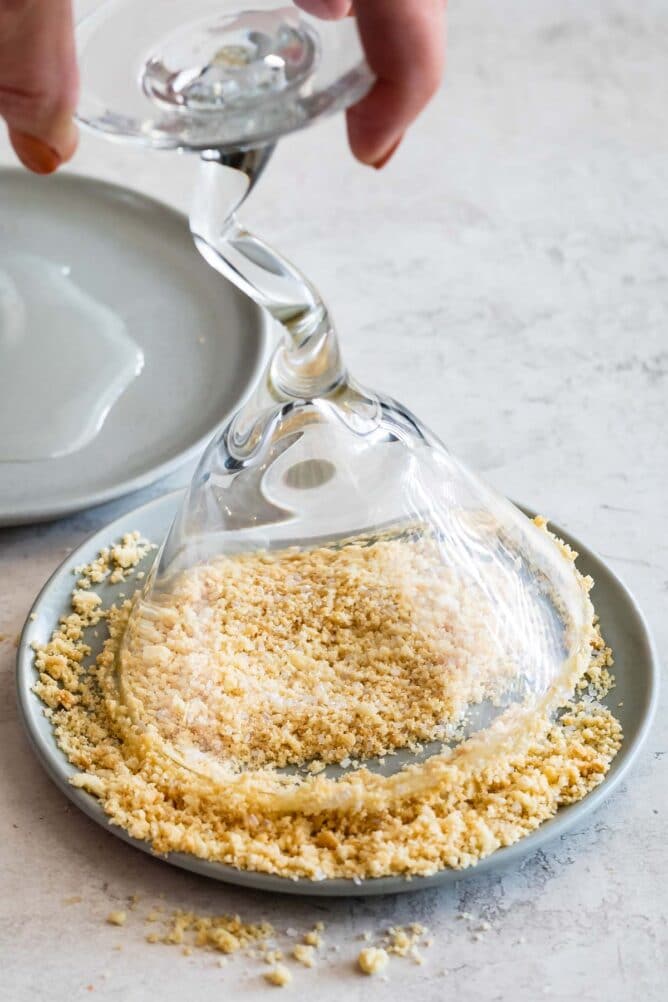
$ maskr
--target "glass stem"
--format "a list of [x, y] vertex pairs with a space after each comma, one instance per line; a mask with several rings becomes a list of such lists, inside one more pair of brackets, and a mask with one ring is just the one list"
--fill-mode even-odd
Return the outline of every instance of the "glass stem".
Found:
[[190, 227], [196, 246], [206, 261], [268, 312], [282, 325], [285, 335], [277, 348], [268, 371], [273, 396], [285, 399], [301, 399], [327, 395], [335, 390], [346, 377], [336, 336], [327, 308], [317, 291], [299, 270], [264, 242], [250, 233], [237, 221], [236, 212], [264, 168], [274, 147], [265, 147], [235, 154], [209, 150], [201, 156], [199, 181], [190, 217]]

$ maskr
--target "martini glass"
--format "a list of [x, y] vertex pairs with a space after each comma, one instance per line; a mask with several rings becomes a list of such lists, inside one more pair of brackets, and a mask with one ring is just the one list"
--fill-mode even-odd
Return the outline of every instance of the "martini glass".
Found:
[[[201, 160], [189, 228], [204, 260], [274, 316], [277, 335], [271, 357], [253, 394], [209, 444], [130, 616], [113, 681], [132, 728], [168, 756], [224, 788], [226, 798], [244, 798], [253, 785], [254, 803], [269, 811], [340, 809], [359, 804], [359, 759], [364, 773], [365, 803], [382, 809], [394, 800], [438, 787], [450, 769], [479, 768], [492, 757], [527, 746], [569, 697], [589, 658], [593, 613], [586, 586], [559, 542], [471, 473], [403, 405], [357, 383], [346, 370], [330, 313], [318, 291], [296, 267], [238, 222], [237, 212], [268, 162], [277, 139], [355, 103], [372, 84], [352, 18], [324, 23], [272, 0], [257, 0], [249, 12], [226, 0], [110, 0], [80, 25], [78, 35], [83, 86], [79, 120], [105, 136], [164, 150], [195, 152]], [[437, 686], [450, 713], [413, 733], [409, 750], [390, 747], [391, 758], [370, 755], [359, 722], [374, 699], [373, 683], [356, 675], [356, 707], [341, 720], [347, 729], [349, 754], [318, 749], [326, 773], [313, 778], [308, 763], [283, 754], [281, 770], [266, 762], [252, 770], [259, 749], [232, 755], [221, 736], [219, 711], [231, 712], [217, 689], [217, 669], [212, 669], [211, 587], [193, 589], [221, 559], [327, 551], [333, 561], [349, 559], [352, 548], [385, 548], [383, 579], [369, 587], [387, 611], [375, 624], [378, 650], [391, 650], [401, 607], [408, 653], [416, 643], [431, 651], [424, 684]], [[293, 718], [332, 714], [340, 679], [355, 670], [354, 653], [332, 643], [325, 658], [318, 700], [295, 673], [294, 691], [276, 725], [278, 738]], [[174, 607], [186, 581], [190, 589], [187, 630], [177, 642], [156, 629], [167, 621], [180, 629]], [[289, 636], [278, 656], [288, 679], [300, 641]], [[349, 573], [353, 607], [362, 608], [370, 591]], [[269, 579], [249, 617], [258, 631]], [[296, 580], [293, 585], [309, 609], [310, 583]], [[391, 653], [383, 670], [390, 676], [401, 672]], [[409, 674], [406, 692], [421, 696]]]

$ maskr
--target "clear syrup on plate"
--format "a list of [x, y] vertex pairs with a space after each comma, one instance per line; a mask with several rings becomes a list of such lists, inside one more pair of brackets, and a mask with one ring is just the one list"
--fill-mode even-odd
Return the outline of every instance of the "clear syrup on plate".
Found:
[[97, 435], [115, 402], [142, 370], [144, 361], [142, 350], [129, 335], [122, 317], [78, 286], [67, 266], [27, 253], [0, 254], [0, 462], [32, 462], [60, 457], [79, 451]]

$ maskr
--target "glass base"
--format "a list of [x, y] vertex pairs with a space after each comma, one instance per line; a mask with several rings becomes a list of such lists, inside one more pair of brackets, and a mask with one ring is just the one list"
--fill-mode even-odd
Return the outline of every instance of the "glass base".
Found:
[[77, 117], [82, 124], [111, 136], [159, 148], [239, 150], [264, 145], [356, 102], [370, 87], [373, 77], [364, 60], [354, 17], [335, 22], [313, 19], [292, 4], [277, 5], [275, 0], [254, 0], [252, 10], [244, 10], [236, 0], [146, 0], [140, 5], [133, 0], [107, 0], [77, 26], [77, 44], [83, 86]]
[[234, 106], [252, 107], [263, 102], [267, 97], [301, 85], [311, 76], [317, 64], [318, 40], [316, 33], [303, 22], [294, 8], [282, 8], [274, 11], [248, 11], [235, 16], [205, 18], [184, 26], [161, 43], [147, 59], [141, 78], [142, 87], [148, 96], [163, 105], [215, 112]]

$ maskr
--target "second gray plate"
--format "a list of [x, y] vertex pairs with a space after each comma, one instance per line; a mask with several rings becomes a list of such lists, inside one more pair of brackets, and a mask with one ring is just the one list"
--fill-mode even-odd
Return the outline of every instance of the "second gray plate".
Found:
[[[657, 699], [658, 679], [658, 659], [647, 625], [631, 594], [606, 564], [579, 541], [555, 526], [551, 528], [580, 553], [578, 565], [583, 573], [592, 575], [596, 583], [594, 597], [604, 636], [614, 650], [616, 686], [609, 695], [609, 706], [623, 723], [624, 743], [603, 783], [578, 803], [559, 810], [558, 814], [516, 844], [496, 851], [469, 870], [442, 870], [429, 877], [388, 877], [371, 879], [358, 883], [348, 879], [296, 880], [236, 869], [216, 862], [208, 862], [191, 855], [174, 853], [161, 858], [172, 864], [221, 881], [275, 892], [327, 896], [353, 896], [398, 893], [444, 884], [511, 863], [582, 822], [583, 817], [603, 802], [626, 774], [649, 729]], [[118, 837], [145, 852], [153, 854], [150, 844], [132, 838], [122, 829], [111, 825], [96, 798], [68, 783], [76, 770], [57, 746], [48, 720], [44, 716], [43, 705], [31, 690], [36, 679], [31, 643], [46, 643], [61, 616], [69, 610], [74, 568], [93, 559], [101, 549], [128, 531], [138, 530], [146, 537], [157, 542], [163, 540], [175, 513], [182, 492], [173, 492], [132, 510], [89, 538], [61, 564], [37, 598], [20, 640], [17, 667], [17, 687], [22, 718], [38, 756], [55, 783], [82, 811]], [[104, 586], [103, 597], [106, 606], [113, 602], [118, 592], [128, 585]]]
[[[37, 178], [21, 170], [1, 170], [0, 175], [0, 248], [3, 253], [31, 254], [65, 268], [82, 291], [118, 316], [145, 356], [144, 369], [113, 406], [100, 432], [87, 446], [61, 458], [38, 461], [0, 463], [0, 525], [22, 524], [57, 517], [97, 504], [149, 484], [200, 453], [215, 430], [238, 404], [259, 376], [267, 340], [267, 323], [261, 310], [202, 260], [193, 245], [186, 218], [169, 207], [123, 188], [73, 175]], [[68, 331], [53, 329], [53, 337], [66, 338]], [[3, 376], [0, 352], [0, 390]]]

